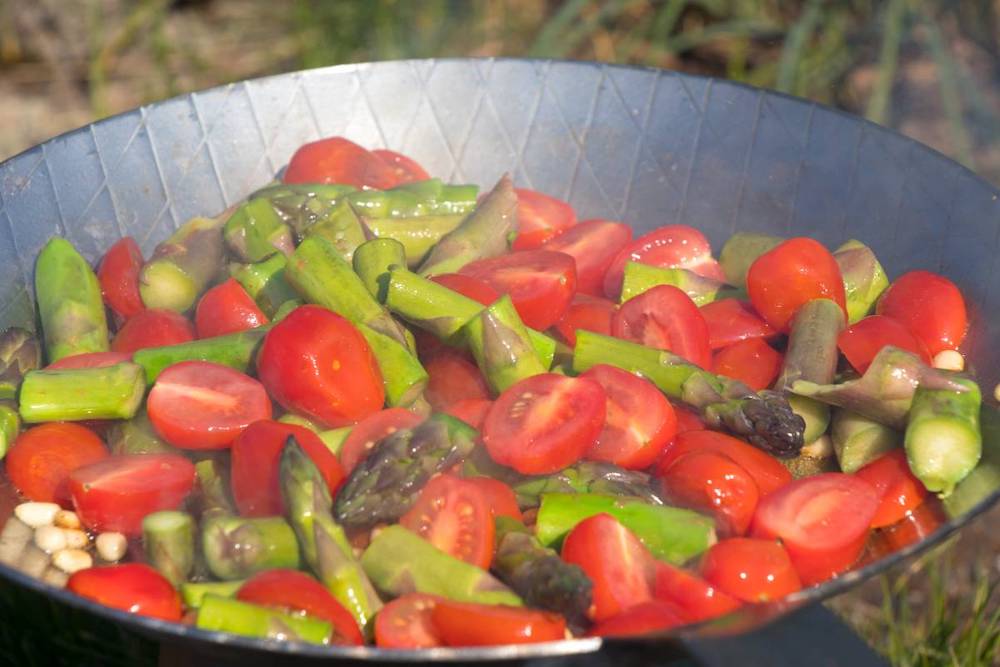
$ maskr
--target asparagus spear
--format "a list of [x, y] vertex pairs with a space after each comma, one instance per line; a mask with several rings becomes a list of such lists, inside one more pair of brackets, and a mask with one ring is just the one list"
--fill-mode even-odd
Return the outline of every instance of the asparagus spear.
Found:
[[234, 597], [245, 582], [245, 580], [233, 580], [235, 581], [213, 582], [185, 582], [180, 585], [180, 594], [185, 606], [190, 609], [199, 609], [207, 596], [214, 596], [228, 598]]
[[389, 279], [389, 271], [393, 265], [405, 266], [406, 262], [405, 250], [402, 244], [397, 241], [386, 238], [378, 238], [367, 242], [358, 247], [352, 260], [354, 270], [370, 293], [379, 303], [384, 303]]
[[573, 358], [573, 370], [579, 374], [598, 364], [610, 364], [647, 378], [669, 397], [683, 402], [699, 411], [709, 426], [727, 430], [774, 455], [788, 457], [797, 455], [803, 444], [804, 421], [792, 411], [786, 399], [778, 393], [764, 391], [755, 393], [739, 381], [710, 373], [668, 352], [586, 331], [579, 330]]
[[200, 502], [203, 519], [206, 515], [213, 516], [221, 516], [233, 514], [236, 508], [229, 494], [230, 485], [227, 466], [220, 460], [216, 458], [208, 458], [195, 463], [196, 480], [198, 485]]
[[150, 422], [146, 410], [139, 410], [131, 419], [115, 422], [108, 431], [108, 443], [114, 455], [139, 454], [177, 453], [177, 449], [167, 443], [158, 435]]
[[531, 376], [545, 373], [547, 368], [538, 357], [532, 345], [526, 329], [509, 296], [505, 295], [467, 322], [463, 330], [478, 365], [494, 393], [498, 394], [517, 382]]
[[461, 223], [465, 215], [429, 215], [406, 218], [374, 217], [363, 217], [362, 221], [377, 238], [391, 239], [397, 241], [404, 247], [406, 260], [405, 265], [415, 269], [427, 255], [431, 248]]
[[346, 197], [356, 209], [368, 216], [399, 218], [407, 218], [432, 215], [459, 215], [471, 212], [477, 205], [478, 185], [445, 185], [437, 177], [400, 185], [388, 190], [366, 190], [350, 192]]
[[295, 534], [290, 525], [281, 517], [246, 518], [216, 515], [203, 522], [201, 536], [203, 555], [211, 573], [218, 578], [227, 580], [246, 578], [257, 572], [274, 568], [297, 568], [299, 564], [299, 550]]
[[903, 443], [901, 434], [891, 428], [849, 410], [839, 409], [833, 412], [831, 435], [834, 448], [841, 470], [846, 473], [853, 473]]
[[4, 458], [7, 452], [16, 439], [20, 431], [21, 424], [17, 406], [13, 401], [5, 400], [0, 400], [0, 459]]
[[109, 349], [107, 324], [100, 286], [94, 272], [86, 261], [67, 240], [57, 237], [49, 240], [38, 255], [35, 271], [35, 286], [37, 305], [43, 333], [46, 355], [50, 363], [67, 356], [89, 352], [105, 351]]
[[769, 251], [782, 242], [783, 238], [752, 232], [738, 232], [730, 236], [720, 251], [720, 262], [728, 283], [745, 289], [747, 272], [754, 261], [761, 255]]
[[288, 255], [294, 250], [294, 241], [290, 227], [284, 223], [267, 199], [251, 199], [244, 203], [228, 218], [223, 228], [223, 236], [230, 251], [243, 262], [259, 262], [268, 258], [277, 253]]
[[944, 507], [949, 516], [956, 517], [963, 515], [994, 494], [1000, 487], [1000, 412], [995, 408], [984, 405], [980, 413], [980, 427], [982, 435], [982, 456], [978, 465], [960, 482], [956, 485], [952, 493], [942, 500]]
[[287, 413], [276, 420], [280, 422], [304, 427], [314, 432], [327, 447], [330, 451], [339, 456], [343, 444], [353, 427], [343, 427], [335, 429], [324, 429], [314, 422], [302, 416], [291, 413]]
[[286, 302], [296, 298], [297, 294], [288, 283], [285, 277], [285, 270], [287, 263], [287, 259], [285, 255], [278, 253], [265, 260], [251, 264], [231, 264], [229, 268], [230, 275], [238, 281], [247, 291], [268, 318], [272, 319], [280, 306]]
[[681, 268], [663, 268], [630, 261], [625, 264], [621, 301], [623, 303], [658, 285], [671, 285], [682, 290], [700, 307], [717, 299], [735, 295], [733, 290], [727, 290], [725, 284], [717, 280], [701, 276], [691, 271]]
[[135, 415], [141, 405], [145, 391], [145, 380], [142, 368], [135, 363], [123, 362], [109, 367], [56, 370], [35, 370], [26, 374], [20, 390], [20, 415], [26, 423], [35, 423], [53, 421], [75, 421], [91, 419], [128, 419]]
[[358, 247], [369, 239], [371, 235], [357, 211], [347, 199], [342, 199], [335, 204], [324, 217], [305, 229], [302, 234], [304, 238], [319, 238], [328, 242], [346, 262], [350, 262], [355, 251]]
[[142, 539], [146, 560], [176, 587], [186, 580], [191, 574], [194, 564], [194, 540], [195, 522], [190, 515], [181, 511], [165, 510], [151, 513], [145, 516], [142, 521]]
[[326, 218], [344, 195], [354, 191], [352, 186], [336, 184], [277, 184], [263, 188], [250, 195], [250, 200], [263, 199], [267, 200], [283, 222], [287, 224], [300, 236], [311, 226]]
[[332, 631], [332, 624], [314, 617], [285, 613], [271, 608], [248, 603], [208, 593], [202, 598], [195, 624], [201, 630], [219, 631], [253, 637], [307, 642], [318, 644], [328, 644]]
[[934, 388], [921, 384], [914, 394], [904, 439], [910, 469], [928, 490], [939, 493], [943, 497], [950, 495], [956, 484], [962, 481], [976, 466], [982, 454], [982, 439], [979, 422], [981, 403], [979, 386], [972, 380], [956, 376], [953, 381], [965, 388], [962, 392]]
[[419, 491], [433, 474], [447, 469], [460, 462], [471, 452], [477, 435], [476, 431], [463, 422], [444, 414], [435, 414], [412, 429], [401, 429], [378, 442], [367, 456], [355, 468], [339, 492], [335, 505], [335, 516], [343, 525], [351, 527], [369, 527], [381, 522], [396, 522], [409, 508]]
[[41, 349], [37, 339], [32, 333], [18, 327], [12, 327], [5, 330], [0, 336], [0, 400], [15, 398], [17, 390], [23, 378], [24, 374], [41, 366]]
[[868, 314], [880, 295], [889, 285], [888, 278], [873, 252], [869, 247], [857, 240], [849, 240], [834, 252], [834, 256], [840, 268], [845, 287], [848, 322], [852, 324], [862, 319]]
[[182, 313], [190, 309], [218, 272], [223, 258], [222, 218], [194, 218], [182, 226], [166, 241], [158, 246], [140, 274], [140, 292], [144, 305], [149, 308], [164, 308]]
[[133, 354], [133, 361], [143, 368], [146, 382], [152, 384], [164, 369], [179, 362], [194, 360], [209, 361], [228, 366], [242, 372], [248, 372], [251, 366], [257, 349], [273, 323], [256, 328], [231, 334], [165, 346], [140, 349]]
[[552, 475], [528, 478], [512, 485], [521, 508], [538, 507], [543, 494], [560, 493], [585, 493], [632, 497], [640, 499], [651, 504], [663, 504], [661, 500], [654, 490], [650, 475], [640, 471], [625, 470], [608, 462], [583, 461]]

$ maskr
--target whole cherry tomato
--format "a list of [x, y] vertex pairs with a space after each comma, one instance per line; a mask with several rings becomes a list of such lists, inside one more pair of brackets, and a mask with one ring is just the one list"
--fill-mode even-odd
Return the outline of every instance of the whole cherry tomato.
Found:
[[702, 560], [702, 574], [708, 583], [731, 596], [746, 602], [755, 603], [776, 600], [801, 589], [801, 584], [787, 552], [777, 541], [764, 539], [730, 538], [718, 542], [709, 549]]
[[754, 312], [752, 306], [747, 302], [732, 298], [728, 298], [711, 302], [701, 307], [700, 311], [705, 319], [709, 333], [709, 347], [714, 350], [726, 347], [741, 341], [753, 338], [772, 338], [778, 333]]
[[871, 528], [880, 528], [898, 522], [924, 502], [929, 493], [920, 480], [915, 477], [909, 468], [905, 450], [899, 448], [887, 453], [858, 470], [855, 474], [873, 486], [880, 497], [880, 502], [871, 523]]
[[657, 474], [661, 475], [681, 456], [694, 452], [712, 452], [726, 456], [747, 472], [756, 484], [761, 498], [764, 498], [792, 481], [792, 477], [787, 468], [774, 458], [746, 442], [725, 434], [708, 430], [689, 430], [678, 434], [667, 448], [657, 464]]
[[172, 621], [180, 621], [182, 612], [180, 597], [170, 582], [157, 571], [148, 565], [140, 563], [126, 563], [114, 565], [88, 568], [74, 573], [67, 582], [67, 590], [104, 605], [135, 614]]
[[414, 160], [404, 155], [394, 151], [386, 149], [375, 149], [370, 152], [391, 166], [395, 174], [399, 184], [427, 180], [431, 177], [422, 166]]
[[489, 399], [491, 394], [485, 378], [476, 363], [466, 354], [454, 348], [443, 347], [423, 358], [423, 365], [429, 377], [424, 396], [435, 410], [439, 410], [460, 400], [473, 399]]
[[41, 502], [55, 502], [68, 507], [70, 499], [68, 483], [69, 475], [76, 469], [107, 458], [109, 454], [104, 442], [88, 428], [72, 423], [51, 422], [29, 428], [18, 436], [6, 457], [5, 464], [8, 477], [17, 489], [28, 499]]
[[739, 536], [745, 534], [749, 527], [759, 500], [759, 492], [756, 484], [750, 474], [728, 457], [720, 453], [707, 451], [694, 451], [678, 457], [665, 469], [661, 469], [658, 475], [664, 495], [679, 505], [705, 511], [713, 514], [721, 533], [726, 536]]
[[489, 605], [455, 601], [442, 598], [431, 609], [431, 619], [438, 636], [449, 646], [488, 646], [510, 644], [519, 644], [561, 640], [565, 638], [566, 628], [565, 620], [559, 615], [534, 609], [501, 605]]
[[853, 368], [863, 374], [868, 368], [873, 358], [886, 346], [894, 346], [918, 355], [927, 364], [931, 364], [931, 358], [924, 344], [913, 335], [903, 324], [889, 317], [878, 315], [873, 315], [863, 319], [843, 330], [838, 337], [838, 347]]
[[657, 561], [655, 565], [656, 569], [654, 592], [656, 599], [668, 601], [678, 606], [692, 622], [707, 620], [726, 614], [740, 607], [742, 602], [714, 587], [698, 575], [688, 570], [671, 565], [662, 561]]
[[400, 179], [396, 166], [343, 137], [331, 137], [302, 145], [293, 155], [283, 176], [284, 183], [329, 183], [349, 185], [359, 188], [387, 189], [400, 184]]
[[783, 355], [759, 338], [752, 338], [732, 344], [715, 353], [712, 363], [712, 370], [717, 374], [742, 381], [753, 390], [759, 391], [770, 387], [781, 371]]
[[958, 349], [965, 337], [968, 327], [968, 322], [965, 302], [960, 290], [953, 282], [942, 276], [928, 271], [911, 271], [897, 278], [882, 295], [876, 306], [876, 313], [899, 321], [925, 345], [930, 355], [949, 349]]
[[128, 319], [111, 341], [111, 351], [130, 355], [140, 349], [185, 343], [195, 339], [195, 329], [189, 320], [181, 314], [165, 309], [149, 309], [141, 311]]
[[554, 327], [564, 341], [571, 346], [575, 346], [576, 338], [576, 331], [580, 329], [610, 336], [612, 332], [612, 319], [617, 308], [616, 304], [604, 298], [589, 296], [585, 294], [577, 293], [559, 321], [555, 323]]
[[655, 599], [632, 606], [616, 615], [594, 624], [588, 632], [588, 636], [615, 636], [620, 637], [639, 636], [663, 631], [686, 624], [689, 620], [684, 611], [670, 601]]

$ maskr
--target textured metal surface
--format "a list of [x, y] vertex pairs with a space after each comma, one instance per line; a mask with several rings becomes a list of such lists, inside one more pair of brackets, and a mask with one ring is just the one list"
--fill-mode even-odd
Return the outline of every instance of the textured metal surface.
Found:
[[[955, 280], [971, 302], [973, 315], [968, 357], [986, 387], [1000, 379], [1000, 334], [1000, 210], [995, 189], [962, 167], [923, 146], [865, 121], [807, 102], [738, 85], [664, 71], [581, 63], [505, 60], [426, 60], [337, 67], [238, 83], [144, 107], [55, 138], [0, 165], [0, 321], [9, 324], [31, 321], [30, 284], [33, 257], [52, 234], [68, 236], [91, 261], [118, 236], [132, 234], [146, 251], [191, 216], [216, 213], [272, 178], [302, 142], [340, 133], [366, 146], [401, 150], [444, 179], [489, 185], [506, 171], [519, 183], [569, 200], [582, 216], [623, 219], [639, 232], [670, 222], [696, 225], [717, 245], [737, 229], [812, 236], [832, 246], [855, 237], [873, 246], [891, 276], [916, 267], [939, 271]], [[314, 653], [314, 649], [214, 635], [106, 610], [63, 593], [52, 593], [64, 601], [159, 636], [207, 639], [239, 647]], [[839, 591], [956, 530], [962, 521], [948, 525], [929, 541], [874, 566], [804, 593], [799, 600], [815, 600]], [[784, 612], [773, 605], [746, 612], [736, 627], [752, 627]], [[2, 568], [1, 576], [35, 588], [40, 585]], [[535, 650], [507, 648], [492, 657], [516, 657]], [[472, 659], [481, 654], [445, 652], [440, 657]], [[369, 649], [341, 656], [376, 656]], [[597, 642], [573, 648], [593, 651]]]

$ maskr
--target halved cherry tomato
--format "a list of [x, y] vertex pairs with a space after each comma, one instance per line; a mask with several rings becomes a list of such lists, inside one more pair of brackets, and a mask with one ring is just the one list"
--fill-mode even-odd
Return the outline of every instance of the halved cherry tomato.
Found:
[[687, 294], [674, 286], [659, 285], [625, 302], [615, 314], [612, 320], [612, 334], [617, 337], [655, 348], [669, 351], [703, 368], [711, 368], [711, 351], [709, 347], [707, 325], [698, 308]]
[[80, 596], [113, 608], [140, 615], [172, 621], [180, 621], [182, 613], [180, 597], [170, 582], [156, 570], [148, 565], [140, 563], [126, 563], [116, 565], [93, 567], [76, 572], [67, 581], [67, 589]]
[[98, 531], [118, 531], [130, 536], [141, 535], [141, 522], [146, 515], [156, 511], [177, 509], [192, 490], [195, 478], [195, 466], [185, 457], [173, 454], [136, 454], [110, 457], [74, 470], [69, 477], [69, 488], [75, 508], [81, 520], [88, 528]]
[[431, 613], [437, 603], [443, 599], [437, 596], [419, 593], [408, 593], [387, 603], [376, 615], [374, 625], [375, 643], [379, 648], [407, 649], [431, 648], [441, 646], [443, 642], [432, 622]]
[[748, 302], [732, 298], [728, 298], [709, 303], [701, 307], [700, 311], [705, 319], [709, 334], [709, 345], [712, 350], [723, 348], [738, 342], [753, 338], [770, 338], [778, 333], [756, 314]]
[[576, 331], [580, 329], [611, 336], [612, 319], [617, 308], [616, 304], [606, 299], [577, 293], [559, 321], [553, 326], [565, 342], [571, 346], [575, 346], [576, 338]]
[[715, 373], [742, 381], [748, 386], [756, 391], [768, 388], [777, 378], [782, 366], [783, 355], [759, 338], [751, 338], [734, 344], [719, 350], [715, 355], [712, 362], [712, 369]]
[[141, 349], [189, 342], [195, 338], [194, 327], [188, 319], [179, 313], [164, 309], [146, 309], [128, 319], [111, 341], [111, 351], [120, 353], [129, 354]]
[[431, 280], [480, 303], [486, 306], [490, 305], [500, 298], [500, 293], [483, 280], [472, 276], [458, 273], [448, 273], [432, 276]]
[[633, 606], [609, 618], [599, 622], [592, 626], [588, 632], [588, 636], [616, 636], [620, 637], [639, 636], [663, 631], [689, 623], [688, 618], [678, 606], [669, 601], [654, 599]]
[[759, 498], [758, 488], [749, 473], [728, 457], [717, 452], [695, 451], [676, 458], [669, 467], [661, 470], [658, 475], [664, 494], [678, 505], [705, 511], [714, 514], [721, 534], [725, 536], [739, 536], [745, 534], [751, 523]]
[[545, 250], [562, 252], [573, 257], [576, 263], [578, 293], [604, 298], [604, 277], [617, 254], [632, 240], [632, 229], [623, 223], [601, 219], [594, 219], [585, 221], [573, 226], [547, 241], [544, 245]]
[[872, 528], [884, 527], [897, 522], [924, 502], [929, 492], [919, 479], [914, 476], [909, 467], [905, 450], [897, 449], [887, 453], [860, 469], [854, 474], [873, 486], [880, 497], [880, 502], [871, 523]]
[[827, 579], [847, 569], [856, 561], [862, 550], [879, 503], [878, 493], [869, 483], [855, 476], [841, 473], [823, 473], [794, 481], [759, 502], [752, 528], [752, 536], [770, 539], [781, 539], [804, 585], [810, 585]]
[[916, 354], [927, 364], [931, 364], [931, 358], [924, 344], [913, 335], [903, 324], [889, 317], [878, 315], [873, 315], [863, 319], [843, 330], [838, 337], [838, 346], [853, 368], [860, 373], [864, 373], [873, 359], [884, 346], [891, 345]]
[[430, 178], [429, 174], [415, 160], [397, 152], [386, 149], [375, 149], [370, 152], [391, 166], [394, 171], [399, 184], [425, 180]]
[[284, 515], [284, 504], [281, 493], [279, 475], [281, 454], [289, 437], [293, 436], [315, 465], [326, 482], [333, 497], [346, 476], [336, 457], [315, 433], [304, 427], [265, 419], [251, 424], [233, 441], [231, 448], [231, 488], [237, 508], [242, 516]]
[[428, 541], [439, 549], [457, 558], [482, 568], [488, 568], [493, 556], [495, 536], [494, 519], [487, 496], [478, 485], [448, 474], [443, 474], [433, 478], [426, 484], [413, 505], [400, 519], [400, 524]]
[[655, 386], [647, 380], [613, 366], [598, 364], [579, 376], [590, 379], [601, 385], [606, 395], [606, 421], [597, 439], [585, 455], [588, 459], [609, 462], [627, 469], [641, 470], [649, 466], [658, 458], [669, 441], [674, 437], [676, 430], [676, 419], [672, 405]]
[[329, 622], [333, 629], [332, 644], [361, 645], [365, 642], [354, 618], [330, 593], [326, 588], [315, 579], [304, 572], [288, 569], [273, 569], [258, 573], [250, 578], [241, 586], [236, 595], [237, 599], [254, 604], [276, 607], [293, 612], [300, 612]]
[[70, 501], [68, 482], [69, 475], [76, 469], [107, 458], [109, 454], [104, 442], [89, 429], [74, 423], [51, 422], [32, 427], [19, 435], [7, 455], [5, 463], [7, 474], [14, 486], [28, 499], [41, 502], [56, 502], [67, 507]]
[[683, 225], [667, 225], [656, 229], [636, 239], [621, 249], [608, 267], [604, 280], [604, 290], [606, 297], [616, 301], [620, 295], [625, 265], [630, 261], [666, 268], [684, 268], [704, 276], [721, 280], [725, 280], [721, 267], [712, 257], [710, 244], [706, 237], [697, 229]]
[[657, 465], [658, 474], [665, 472], [677, 458], [688, 453], [701, 451], [717, 453], [725, 455], [746, 471], [756, 483], [761, 500], [793, 480], [789, 470], [777, 460], [759, 449], [743, 441], [719, 432], [707, 430], [692, 430], [678, 434], [666, 450]]
[[482, 440], [493, 460], [525, 474], [545, 474], [560, 470], [579, 460], [593, 444], [603, 428], [606, 410], [606, 395], [600, 385], [589, 379], [549, 373], [529, 377], [511, 386], [500, 395], [488, 412], [482, 431]]
[[801, 584], [787, 552], [779, 542], [770, 539], [730, 538], [721, 541], [712, 546], [704, 556], [701, 567], [702, 574], [708, 583], [734, 598], [751, 603], [773, 601], [800, 590]]
[[519, 521], [523, 521], [523, 516], [518, 505], [516, 495], [511, 487], [498, 480], [483, 476], [465, 478], [470, 483], [480, 488], [487, 500], [494, 517], [505, 516]]
[[654, 588], [654, 595], [657, 599], [671, 602], [678, 606], [693, 623], [721, 616], [741, 607], [740, 601], [716, 588], [694, 573], [661, 561], [655, 561], [656, 573]]
[[675, 436], [687, 431], [698, 430], [706, 430], [706, 426], [703, 420], [689, 408], [671, 403], [674, 408], [675, 415], [677, 422], [677, 427]]
[[928, 537], [949, 520], [941, 503], [935, 497], [930, 497], [896, 523], [876, 532], [883, 542], [889, 546], [889, 553], [897, 551], [920, 541]]
[[797, 237], [783, 242], [754, 261], [747, 274], [747, 291], [753, 306], [769, 325], [780, 331], [787, 331], [791, 320], [800, 306], [813, 299], [826, 298], [835, 301], [846, 313], [844, 284], [838, 264], [831, 253], [823, 245], [811, 238]]
[[561, 640], [565, 638], [566, 625], [564, 619], [559, 615], [538, 610], [504, 605], [488, 605], [440, 599], [431, 611], [433, 625], [445, 644], [451, 646], [483, 646], [530, 643]]
[[302, 145], [292, 156], [283, 177], [284, 183], [332, 183], [349, 185], [359, 188], [387, 189], [399, 184], [400, 180], [395, 167], [369, 151], [343, 137], [337, 136], [323, 139]]
[[207, 338], [252, 329], [268, 323], [268, 319], [240, 283], [232, 278], [209, 289], [198, 302], [195, 313], [195, 324], [199, 338]]
[[115, 365], [119, 363], [127, 362], [131, 360], [131, 353], [110, 352], [94, 352], [77, 354], [62, 358], [46, 366], [46, 370], [59, 370], [93, 368], [101, 368]]
[[139, 276], [144, 261], [141, 250], [135, 240], [130, 237], [123, 237], [114, 243], [104, 255], [96, 272], [101, 288], [105, 304], [122, 320], [126, 320], [144, 309], [139, 289]]
[[531, 250], [475, 261], [463, 267], [460, 273], [481, 279], [503, 294], [508, 294], [526, 326], [541, 330], [546, 329], [558, 321], [568, 307], [576, 288], [575, 262], [569, 255], [545, 250]]
[[577, 218], [575, 212], [568, 203], [537, 191], [521, 188], [515, 189], [518, 201], [517, 215], [518, 219], [518, 232], [511, 249], [515, 251], [528, 250], [539, 248], [544, 242], [575, 225]]
[[377, 442], [401, 429], [406, 429], [414, 427], [423, 421], [422, 417], [406, 409], [397, 407], [385, 409], [370, 415], [353, 427], [342, 445], [340, 452], [340, 460], [345, 472], [349, 475], [361, 460], [365, 458]]
[[608, 619], [635, 605], [651, 600], [655, 575], [653, 556], [635, 536], [610, 515], [601, 513], [588, 518], [576, 525], [565, 538], [561, 553], [563, 560], [581, 567], [593, 583], [591, 618], [596, 621]]
[[911, 271], [897, 278], [882, 295], [876, 306], [876, 313], [895, 319], [901, 323], [925, 345], [930, 355], [949, 349], [958, 349], [965, 337], [968, 327], [966, 306], [961, 292], [953, 282], [938, 274], [926, 271]]
[[158, 434], [174, 446], [189, 449], [220, 449], [228, 447], [239, 434], [253, 422], [271, 418], [272, 412], [270, 399], [260, 382], [227, 366], [203, 361], [186, 361], [169, 366], [159, 374], [147, 398], [147, 412], [151, 423]]
[[464, 399], [443, 407], [441, 411], [447, 414], [463, 421], [477, 429], [480, 430], [493, 403], [493, 401], [482, 399]]
[[372, 352], [362, 335], [348, 320], [324, 308], [316, 306], [301, 306], [293, 311], [269, 331], [262, 344], [257, 361], [258, 376], [272, 397], [286, 409], [302, 414], [330, 428], [336, 428], [357, 422], [381, 409], [385, 399], [381, 375]]
[[446, 406], [465, 399], [489, 399], [491, 395], [486, 379], [475, 362], [464, 353], [454, 348], [444, 347], [423, 359], [423, 365], [429, 376], [425, 392], [425, 398], [435, 410], [441, 410]]

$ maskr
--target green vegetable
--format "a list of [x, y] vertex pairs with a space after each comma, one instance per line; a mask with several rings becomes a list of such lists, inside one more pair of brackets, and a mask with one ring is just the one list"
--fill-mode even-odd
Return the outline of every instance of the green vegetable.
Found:
[[370, 235], [356, 209], [347, 199], [342, 199], [335, 204], [324, 217], [305, 229], [302, 234], [305, 239], [312, 238], [322, 239], [329, 243], [345, 261], [350, 262], [356, 249], [368, 239]]
[[842, 471], [846, 473], [853, 473], [888, 452], [902, 444], [902, 435], [894, 429], [856, 413], [845, 409], [834, 410], [832, 421], [831, 435], [836, 456]]
[[318, 644], [328, 644], [332, 631], [331, 623], [312, 617], [281, 612], [272, 608], [246, 603], [233, 599], [212, 594], [207, 594], [202, 598], [195, 625], [201, 630], [219, 631], [252, 637], [306, 642]]
[[470, 213], [477, 206], [478, 185], [452, 185], [444, 184], [437, 178], [423, 180], [408, 183], [386, 190], [363, 190], [350, 193], [346, 197], [359, 211], [368, 216], [377, 217], [406, 218], [433, 215], [456, 215]]
[[833, 253], [841, 271], [845, 287], [848, 322], [853, 324], [866, 316], [881, 294], [889, 286], [889, 280], [874, 253], [869, 247], [857, 240], [849, 240]]
[[509, 296], [505, 295], [475, 316], [464, 327], [465, 335], [478, 365], [494, 393], [498, 394], [522, 379], [546, 372], [547, 368], [538, 357], [532, 345], [526, 329]]
[[142, 368], [135, 363], [123, 362], [109, 367], [56, 370], [35, 370], [26, 374], [20, 390], [20, 415], [26, 423], [38, 423], [52, 421], [77, 421], [91, 419], [128, 419], [134, 416], [140, 407], [144, 396], [146, 385]]
[[0, 459], [4, 458], [7, 452], [16, 439], [20, 431], [21, 422], [16, 404], [12, 401], [6, 400], [0, 400]]
[[747, 273], [750, 267], [757, 258], [780, 244], [784, 239], [778, 237], [752, 232], [737, 232], [728, 238], [720, 253], [720, 262], [728, 283], [745, 289]]
[[623, 303], [657, 286], [668, 285], [681, 289], [700, 307], [717, 299], [733, 295], [725, 293], [725, 283], [705, 277], [683, 268], [663, 268], [630, 261], [625, 265], [620, 302]]
[[511, 484], [517, 496], [519, 505], [523, 508], [538, 507], [543, 494], [562, 493], [585, 493], [633, 497], [652, 504], [663, 504], [654, 491], [651, 477], [646, 472], [627, 470], [609, 463], [590, 461], [581, 461], [556, 473], [544, 476], [532, 477]]
[[972, 380], [955, 376], [954, 381], [966, 389], [962, 392], [933, 388], [921, 384], [914, 395], [904, 438], [904, 443], [911, 472], [931, 491], [937, 492], [943, 497], [950, 495], [956, 484], [962, 481], [976, 466], [982, 454], [982, 438], [979, 421], [981, 405], [981, 395], [978, 385]]
[[15, 398], [17, 390], [25, 373], [41, 367], [41, 348], [37, 339], [34, 334], [18, 327], [12, 327], [5, 330], [0, 335], [0, 400]]
[[146, 382], [152, 384], [164, 369], [179, 362], [192, 360], [207, 361], [227, 366], [245, 373], [250, 371], [257, 350], [272, 325], [268, 324], [260, 327], [235, 333], [165, 346], [140, 349], [133, 354], [133, 361], [144, 369]]
[[304, 417], [291, 413], [286, 413], [277, 419], [278, 422], [301, 426], [310, 430], [317, 434], [330, 451], [339, 456], [340, 451], [344, 442], [351, 431], [351, 427], [344, 427], [326, 430], [314, 422]]
[[287, 256], [277, 253], [265, 260], [251, 264], [230, 264], [229, 269], [230, 276], [237, 280], [254, 300], [268, 318], [273, 318], [282, 304], [297, 297], [297, 293], [288, 283], [285, 277], [285, 268], [287, 264]]
[[164, 510], [151, 513], [145, 516], [142, 521], [142, 537], [145, 556], [148, 563], [156, 569], [176, 587], [189, 577], [193, 569], [195, 552], [194, 545], [195, 521], [189, 514], [179, 511]]
[[194, 218], [182, 226], [166, 241], [158, 245], [151, 258], [144, 266], [140, 275], [140, 292], [144, 305], [148, 308], [163, 308], [179, 312], [188, 311], [219, 272], [223, 262], [222, 220], [215, 218]]
[[952, 493], [942, 500], [949, 517], [958, 517], [971, 510], [1000, 489], [1000, 412], [995, 408], [983, 405], [980, 414], [980, 425], [982, 436], [982, 456], [978, 465], [960, 482], [956, 485]]
[[803, 432], [803, 440], [806, 446], [813, 443], [827, 432], [831, 418], [831, 411], [828, 405], [815, 400], [794, 394], [787, 394], [787, 400], [793, 412], [802, 418], [805, 424]]
[[356, 190], [351, 186], [336, 184], [275, 184], [257, 191], [250, 196], [250, 200], [263, 199], [267, 200], [284, 223], [288, 224], [300, 237], [308, 228], [335, 214], [335, 209], [343, 196]]
[[377, 361], [383, 382], [387, 403], [391, 406], [413, 408], [420, 404], [423, 393], [429, 378], [415, 353], [394, 339], [364, 325], [357, 325], [359, 331], [364, 337]]
[[357, 248], [353, 258], [353, 266], [354, 270], [370, 293], [379, 303], [384, 303], [388, 286], [389, 272], [393, 266], [405, 266], [406, 262], [405, 249], [399, 242], [385, 238], [379, 238], [366, 242]]
[[192, 609], [197, 609], [201, 607], [202, 603], [207, 596], [230, 598], [234, 597], [246, 580], [235, 580], [222, 582], [186, 582], [182, 583], [179, 590], [185, 606]]
[[464, 215], [427, 215], [418, 217], [402, 218], [376, 217], [362, 219], [364, 223], [377, 238], [391, 239], [401, 243], [405, 250], [406, 266], [413, 268], [418, 266], [433, 246], [462, 222]]
[[284, 519], [279, 517], [245, 518], [219, 515], [211, 517], [202, 524], [201, 541], [206, 564], [216, 578], [229, 580], [246, 578], [257, 572], [275, 568], [289, 568], [296, 569], [299, 565], [299, 550], [294, 531]]
[[140, 410], [130, 419], [115, 422], [109, 430], [107, 440], [113, 455], [140, 454], [177, 453], [177, 449], [170, 445], [158, 435], [150, 422], [146, 410]]
[[294, 250], [294, 241], [291, 229], [280, 217], [267, 199], [251, 199], [239, 206], [228, 219], [223, 228], [223, 236], [230, 251], [243, 262], [259, 262], [268, 258], [277, 253], [288, 255]]
[[235, 506], [229, 494], [230, 483], [228, 466], [222, 461], [216, 458], [208, 458], [195, 463], [196, 479], [200, 493], [201, 506], [204, 520], [206, 512], [214, 516], [221, 515], [229, 515], [235, 513]]

